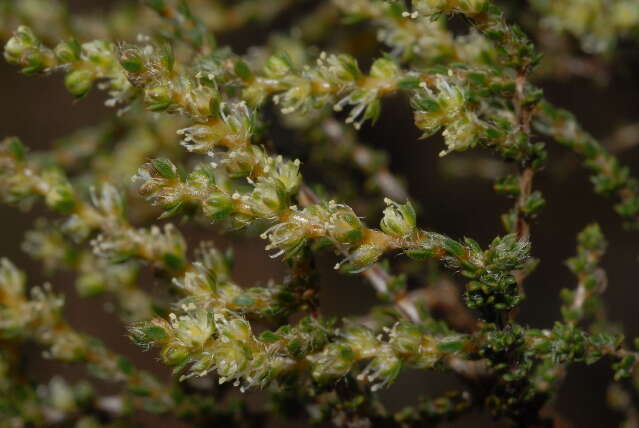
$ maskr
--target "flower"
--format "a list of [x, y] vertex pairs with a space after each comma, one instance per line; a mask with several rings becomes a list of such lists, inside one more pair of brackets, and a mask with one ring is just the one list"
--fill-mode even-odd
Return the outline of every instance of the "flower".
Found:
[[387, 206], [383, 213], [385, 213], [380, 223], [380, 228], [386, 233], [398, 237], [405, 237], [412, 234], [416, 229], [416, 213], [411, 203], [399, 204], [385, 197], [385, 202]]

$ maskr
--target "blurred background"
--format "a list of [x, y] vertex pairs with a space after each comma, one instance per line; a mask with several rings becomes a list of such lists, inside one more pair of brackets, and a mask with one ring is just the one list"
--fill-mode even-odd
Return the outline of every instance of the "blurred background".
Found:
[[[574, 287], [575, 280], [562, 262], [575, 253], [575, 234], [590, 222], [598, 222], [610, 244], [603, 263], [610, 279], [605, 298], [611, 319], [625, 326], [628, 337], [639, 336], [637, 275], [639, 250], [639, 232], [625, 232], [609, 201], [594, 194], [587, 174], [573, 154], [550, 142], [548, 167], [534, 181], [548, 202], [532, 229], [533, 254], [542, 259], [539, 268], [527, 281], [526, 298], [519, 317], [521, 324], [548, 329], [559, 316], [559, 291], [565, 287]], [[361, 141], [389, 152], [391, 170], [405, 178], [410, 193], [423, 210], [419, 218], [421, 226], [458, 238], [470, 235], [484, 247], [495, 236], [504, 233], [498, 216], [510, 208], [512, 201], [493, 193], [491, 180], [463, 174], [464, 166], [495, 162], [487, 153], [453, 154], [443, 160], [437, 156], [444, 146], [438, 136], [420, 141], [406, 99], [398, 97], [386, 100], [379, 123], [361, 130]], [[76, 102], [63, 86], [61, 76], [26, 77], [0, 59], [0, 137], [17, 135], [34, 150], [47, 148], [57, 138], [65, 136], [80, 127], [94, 124], [114, 113], [104, 106], [104, 94], [93, 90], [87, 99]], [[605, 140], [615, 128], [639, 120], [639, 50], [632, 44], [621, 46], [611, 66], [612, 74], [606, 87], [588, 78], [575, 78], [559, 82], [537, 81], [552, 102], [573, 112], [590, 133]], [[39, 212], [25, 213], [0, 205], [0, 255], [8, 257], [29, 273], [31, 286], [49, 280], [66, 295], [68, 320], [80, 330], [100, 337], [116, 351], [126, 354], [134, 363], [167, 378], [169, 372], [157, 361], [154, 352], [145, 353], [130, 342], [115, 315], [100, 309], [108, 303], [100, 298], [78, 299], [70, 277], [60, 274], [52, 278], [44, 277], [40, 266], [19, 250], [24, 234]], [[590, 368], [576, 366], [570, 369], [557, 404], [558, 411], [578, 427], [618, 426], [619, 417], [607, 408], [605, 394], [612, 375], [607, 361]], [[376, 300], [371, 288], [357, 276], [347, 277], [334, 273], [335, 256], [323, 254], [319, 259], [322, 276], [321, 283], [323, 312], [336, 315], [365, 313]], [[250, 285], [270, 277], [280, 278], [284, 271], [280, 261], [269, 259], [263, 249], [263, 241], [246, 239], [232, 242], [237, 258], [236, 278], [238, 283]], [[391, 388], [383, 393], [390, 409], [413, 403], [418, 395], [443, 392], [456, 383], [452, 376], [414, 371], [404, 373]], [[286, 28], [295, 18], [294, 12], [267, 26], [253, 26], [247, 33], [226, 35], [219, 40], [242, 52], [250, 45], [263, 42], [273, 28]], [[84, 378], [85, 370], [42, 361], [39, 349], [34, 348], [31, 357], [36, 376], [45, 380], [60, 372], [72, 379]], [[222, 247], [229, 246], [229, 239], [197, 226], [184, 226], [184, 232], [194, 240], [212, 238]], [[639, 140], [617, 153], [635, 175], [639, 175]], [[69, 2], [76, 11], [100, 10], [109, 6], [110, 1], [79, 0]], [[480, 416], [472, 415], [449, 426], [462, 427], [490, 427], [496, 424]], [[155, 420], [156, 426], [181, 426], [163, 420]], [[162, 286], [149, 278], [148, 290]], [[369, 218], [369, 224], [374, 224], [379, 218]], [[143, 416], [145, 421], [154, 421], [152, 417]], [[114, 387], [104, 384], [105, 391]]]

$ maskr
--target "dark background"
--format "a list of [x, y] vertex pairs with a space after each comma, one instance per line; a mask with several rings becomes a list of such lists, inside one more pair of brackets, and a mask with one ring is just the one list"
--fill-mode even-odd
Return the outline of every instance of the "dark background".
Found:
[[[520, 323], [547, 329], [559, 318], [559, 290], [565, 287], [574, 287], [576, 281], [562, 263], [575, 252], [575, 234], [590, 222], [598, 221], [610, 244], [603, 264], [609, 276], [609, 286], [605, 296], [611, 320], [623, 324], [630, 339], [639, 334], [639, 319], [637, 315], [637, 260], [639, 252], [639, 232], [625, 232], [609, 201], [594, 194], [587, 174], [571, 153], [550, 143], [548, 168], [535, 180], [535, 187], [542, 191], [548, 202], [532, 231], [533, 253], [543, 260], [538, 269], [526, 282], [527, 297], [520, 314]], [[441, 173], [444, 162], [437, 157], [443, 143], [437, 138], [420, 140], [405, 99], [393, 98], [385, 102], [381, 119], [374, 128], [365, 127], [361, 140], [390, 152], [392, 170], [406, 178], [410, 193], [423, 208], [419, 221], [422, 226], [458, 238], [470, 235], [484, 246], [495, 236], [504, 233], [498, 218], [513, 202], [492, 192], [492, 181], [473, 178], [451, 178]], [[53, 139], [64, 136], [81, 126], [95, 124], [114, 112], [103, 106], [103, 95], [94, 90], [86, 100], [76, 103], [63, 87], [61, 76], [43, 77], [26, 77], [0, 59], [0, 137], [18, 135], [33, 149], [46, 149]], [[551, 101], [574, 112], [582, 124], [597, 137], [604, 138], [619, 126], [637, 120], [636, 100], [639, 93], [639, 63], [636, 45], [622, 46], [621, 53], [613, 63], [614, 73], [608, 87], [599, 86], [589, 79], [574, 79], [557, 83], [538, 81]], [[558, 400], [558, 410], [578, 428], [617, 426], [619, 417], [606, 408], [605, 393], [612, 376], [608, 362], [604, 361], [592, 367], [575, 366], [570, 369]], [[52, 279], [54, 288], [68, 294], [66, 312], [71, 323], [80, 330], [100, 337], [116, 351], [128, 354], [134, 363], [167, 377], [167, 370], [157, 362], [153, 351], [145, 354], [130, 343], [115, 315], [100, 310], [106, 303], [100, 299], [77, 299], [70, 276], [58, 275]], [[346, 277], [333, 273], [334, 258], [326, 254], [319, 259], [322, 270], [322, 309], [329, 314], [365, 313], [375, 299], [370, 287], [357, 277]], [[29, 273], [31, 286], [50, 279], [40, 275], [41, 267], [19, 250], [25, 230], [29, 228], [35, 216], [0, 205], [0, 255], [8, 257]], [[261, 241], [241, 240], [233, 243], [237, 256], [237, 282], [251, 284], [283, 273], [281, 262], [266, 257]], [[440, 374], [407, 372], [384, 394], [391, 408], [413, 403], [418, 395], [443, 392], [456, 383], [451, 376]], [[38, 348], [31, 351], [35, 376], [45, 380], [58, 372], [75, 380], [84, 377], [85, 369], [40, 361]], [[639, 146], [624, 151], [620, 156], [635, 174], [639, 174]], [[487, 427], [497, 425], [481, 416], [472, 415], [450, 426]], [[107, 6], [109, 1], [71, 1], [75, 11]], [[258, 43], [264, 41], [270, 29], [257, 26], [250, 31]], [[242, 48], [247, 46], [246, 38], [230, 37], [224, 41]], [[165, 421], [146, 417], [157, 426], [174, 426]], [[199, 230], [198, 238], [214, 237], [211, 231]], [[214, 236], [222, 247], [228, 244], [227, 239]], [[104, 390], [114, 391], [113, 386], [103, 385]], [[151, 280], [150, 290], [160, 286]], [[470, 156], [452, 153], [451, 157]]]

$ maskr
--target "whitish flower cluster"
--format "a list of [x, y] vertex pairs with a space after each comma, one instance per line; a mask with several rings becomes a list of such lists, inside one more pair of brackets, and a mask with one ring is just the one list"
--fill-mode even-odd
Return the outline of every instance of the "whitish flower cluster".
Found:
[[448, 23], [438, 14], [445, 13], [461, 13], [473, 15], [482, 10], [486, 2], [415, 2], [412, 10], [407, 8], [404, 2], [381, 0], [360, 0], [354, 1], [334, 0], [335, 4], [349, 17], [356, 21], [367, 18], [379, 28], [377, 33], [379, 41], [390, 47], [392, 55], [414, 64], [427, 65], [454, 63], [477, 64], [492, 63], [497, 55], [495, 47], [491, 45], [490, 41], [474, 28], [470, 28], [468, 34], [456, 36], [446, 28]]
[[[237, 4], [224, 4], [216, 1], [200, 0], [190, 0], [186, 3], [178, 0], [150, 1], [135, 3], [119, 3], [99, 12], [72, 13], [66, 3], [58, 0], [4, 0], [0, 8], [0, 35], [6, 38], [21, 24], [27, 23], [38, 28], [41, 35], [46, 41], [64, 39], [71, 37], [83, 40], [100, 38], [105, 39], [110, 38], [117, 41], [133, 41], [141, 34], [169, 34], [176, 39], [199, 46], [208, 39], [208, 32], [226, 32], [240, 29], [249, 22], [267, 23], [276, 18], [292, 4], [292, 0], [273, 0], [268, 5], [257, 2], [241, 2]], [[186, 24], [195, 27], [192, 31], [182, 31], [181, 26]]]
[[22, 249], [35, 259], [43, 262], [48, 274], [64, 269], [75, 270], [77, 275], [75, 283], [77, 292], [82, 296], [93, 296], [106, 292], [115, 294], [123, 314], [135, 319], [149, 319], [153, 314], [152, 303], [147, 295], [138, 288], [139, 265], [132, 262], [120, 262], [115, 264], [109, 259], [96, 256], [91, 249], [79, 246], [63, 234], [55, 222], [39, 219], [36, 223], [35, 228], [26, 233]]
[[232, 381], [243, 389], [255, 386], [264, 386], [269, 383], [300, 372], [306, 364], [311, 364], [311, 374], [317, 381], [325, 383], [347, 375], [360, 360], [371, 360], [359, 376], [379, 388], [393, 381], [403, 365], [422, 368], [429, 368], [451, 356], [463, 353], [466, 337], [459, 335], [439, 335], [411, 324], [398, 324], [386, 332], [387, 340], [365, 327], [353, 326], [339, 331], [320, 321], [306, 318], [293, 327], [286, 325], [274, 331], [266, 331], [257, 336], [253, 334], [250, 324], [236, 313], [225, 309], [209, 310], [186, 307], [180, 315], [170, 314], [169, 320], [158, 319], [132, 327], [131, 333], [136, 341], [143, 345], [156, 345], [162, 347], [161, 355], [165, 363], [175, 367], [177, 371], [188, 370], [186, 377], [203, 376], [212, 371], [217, 371], [220, 383]]
[[432, 91], [424, 84], [422, 93], [418, 93], [413, 99], [413, 103], [416, 110], [415, 115], [415, 122], [418, 128], [424, 131], [425, 138], [438, 131], [441, 127], [445, 127], [443, 134], [447, 147], [439, 156], [443, 156], [453, 151], [462, 151], [472, 147], [478, 142], [478, 137], [483, 129], [476, 114], [469, 109], [466, 97], [461, 88], [450, 85], [446, 78], [439, 77], [436, 84], [437, 92]]
[[59, 43], [54, 49], [46, 47], [33, 33], [28, 27], [21, 26], [7, 44], [5, 48], [5, 57], [7, 61], [20, 65], [24, 73], [29, 74], [40, 72], [50, 72], [59, 69], [66, 71], [65, 84], [68, 90], [77, 97], [82, 97], [88, 92], [96, 81], [106, 78], [108, 83], [106, 87], [111, 98], [106, 102], [113, 105], [119, 102], [123, 102], [129, 98], [131, 87], [117, 58], [115, 45], [111, 43], [102, 41], [94, 41], [81, 44], [74, 40]]
[[388, 200], [389, 207], [384, 211], [384, 217], [381, 222], [382, 231], [367, 228], [350, 207], [333, 202], [314, 204], [302, 209], [287, 204], [289, 196], [263, 191], [269, 187], [256, 185], [250, 199], [240, 195], [234, 196], [222, 190], [225, 184], [201, 167], [183, 179], [177, 176], [172, 165], [163, 160], [159, 168], [152, 163], [145, 166], [137, 176], [144, 181], [141, 190], [151, 200], [172, 213], [176, 207], [195, 206], [213, 220], [227, 219], [233, 224], [243, 226], [261, 218], [276, 223], [261, 235], [270, 241], [266, 249], [276, 251], [274, 256], [292, 257], [311, 240], [327, 240], [346, 253], [346, 258], [335, 266], [349, 272], [360, 272], [371, 266], [385, 253], [394, 250], [403, 250], [414, 258], [434, 258], [456, 266], [463, 266], [468, 269], [468, 276], [480, 282], [469, 284], [468, 293], [473, 296], [471, 305], [478, 308], [491, 306], [503, 310], [512, 308], [519, 303], [511, 271], [520, 267], [526, 260], [529, 247], [527, 242], [518, 240], [512, 235], [494, 241], [485, 253], [470, 239], [464, 245], [437, 233], [420, 230], [416, 226], [415, 213], [410, 204], [400, 205]]
[[226, 310], [249, 317], [281, 319], [297, 311], [304, 309], [308, 297], [304, 293], [308, 290], [303, 282], [293, 278], [288, 280], [283, 284], [270, 283], [264, 287], [243, 288], [231, 280], [232, 257], [231, 253], [222, 253], [209, 243], [202, 245], [198, 252], [198, 258], [181, 277], [174, 277], [173, 282], [177, 289], [184, 297], [174, 305], [179, 311], [199, 309], [213, 311]]
[[0, 196], [11, 203], [20, 203], [31, 202], [37, 197], [44, 197], [48, 206], [58, 212], [67, 216], [62, 229], [75, 239], [83, 240], [96, 231], [102, 232], [94, 241], [94, 247], [99, 252], [121, 261], [134, 257], [146, 260], [163, 269], [180, 272], [184, 268], [186, 246], [183, 237], [172, 225], [166, 225], [163, 230], [155, 226], [148, 229], [132, 227], [127, 221], [125, 215], [124, 199], [118, 190], [110, 184], [103, 185], [100, 190], [92, 189], [90, 197], [91, 203], [82, 199], [62, 171], [56, 168], [41, 168], [36, 164], [29, 163], [26, 159], [26, 149], [18, 139], [8, 139], [0, 144], [0, 160], [3, 166], [1, 174], [3, 179], [0, 189]]
[[601, 53], [614, 47], [619, 39], [623, 37], [639, 31], [639, 5], [636, 1], [630, 0], [535, 0], [531, 3], [537, 11], [543, 15], [542, 24], [548, 28], [558, 31], [565, 31], [580, 39], [583, 49], [591, 53]]
[[127, 359], [111, 352], [101, 342], [74, 330], [64, 319], [62, 313], [64, 298], [54, 295], [49, 284], [31, 289], [29, 298], [27, 298], [25, 287], [26, 277], [8, 259], [0, 259], [0, 337], [6, 340], [32, 340], [46, 348], [45, 355], [53, 359], [69, 362], [83, 362], [92, 366], [94, 373], [100, 377], [112, 381], [125, 381], [131, 390], [135, 391], [157, 406], [170, 406], [174, 404], [164, 385], [148, 373], [135, 369]]

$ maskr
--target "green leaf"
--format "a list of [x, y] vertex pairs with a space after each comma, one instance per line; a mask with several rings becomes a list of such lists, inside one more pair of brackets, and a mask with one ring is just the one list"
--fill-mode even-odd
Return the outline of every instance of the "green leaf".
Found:
[[156, 171], [163, 177], [167, 179], [173, 179], [177, 178], [177, 171], [175, 167], [171, 161], [163, 159], [155, 159], [151, 161], [151, 162]]
[[458, 242], [451, 239], [446, 239], [443, 243], [444, 248], [449, 254], [459, 258], [463, 257], [466, 249], [459, 243]]
[[432, 248], [428, 248], [424, 247], [422, 248], [414, 248], [406, 250], [405, 253], [407, 256], [415, 260], [423, 260], [435, 257], [435, 250]]
[[154, 325], [149, 325], [143, 329], [143, 333], [146, 338], [150, 341], [161, 341], [168, 338], [167, 332], [161, 327]]
[[259, 339], [261, 341], [271, 343], [280, 340], [280, 336], [275, 333], [271, 331], [267, 330], [260, 334]]
[[134, 47], [129, 47], [131, 48], [123, 49], [119, 59], [122, 66], [127, 72], [132, 73], [138, 73], [142, 71], [143, 65], [143, 61], [142, 57], [138, 48]]
[[443, 342], [439, 344], [438, 343], [437, 349], [442, 352], [447, 353], [454, 353], [459, 352], [463, 350], [465, 346], [465, 343], [460, 341], [449, 341], [447, 342]]
[[16, 160], [21, 162], [25, 160], [26, 156], [26, 148], [19, 138], [13, 137], [8, 140], [8, 149], [11, 154]]
[[241, 60], [237, 60], [239, 61], [235, 62], [234, 69], [235, 72], [242, 80], [247, 81], [251, 80], [253, 76], [253, 74], [251, 70], [247, 64], [243, 61]]
[[256, 299], [252, 296], [245, 294], [246, 295], [241, 295], [236, 297], [233, 301], [233, 303], [239, 306], [252, 306], [256, 303]]
[[179, 202], [167, 208], [158, 218], [159, 219], [164, 219], [172, 217], [176, 215], [181, 212], [185, 204], [184, 201], [179, 201]]
[[131, 375], [134, 371], [134, 367], [130, 361], [126, 358], [122, 356], [119, 356], [116, 361], [116, 363], [119, 369], [126, 375]]
[[163, 256], [163, 261], [166, 266], [169, 270], [176, 271], [181, 271], [185, 267], [186, 261], [181, 257], [175, 254], [171, 253], [165, 253]]
[[164, 0], [146, 0], [146, 3], [152, 8], [159, 12], [165, 9], [166, 5]]
[[421, 80], [419, 77], [415, 76], [409, 76], [402, 79], [398, 82], [398, 86], [402, 89], [405, 90], [418, 89], [421, 82]]
[[302, 356], [302, 352], [303, 346], [302, 341], [298, 338], [297, 338], [290, 341], [287, 347], [288, 350], [292, 356], [297, 358]]

